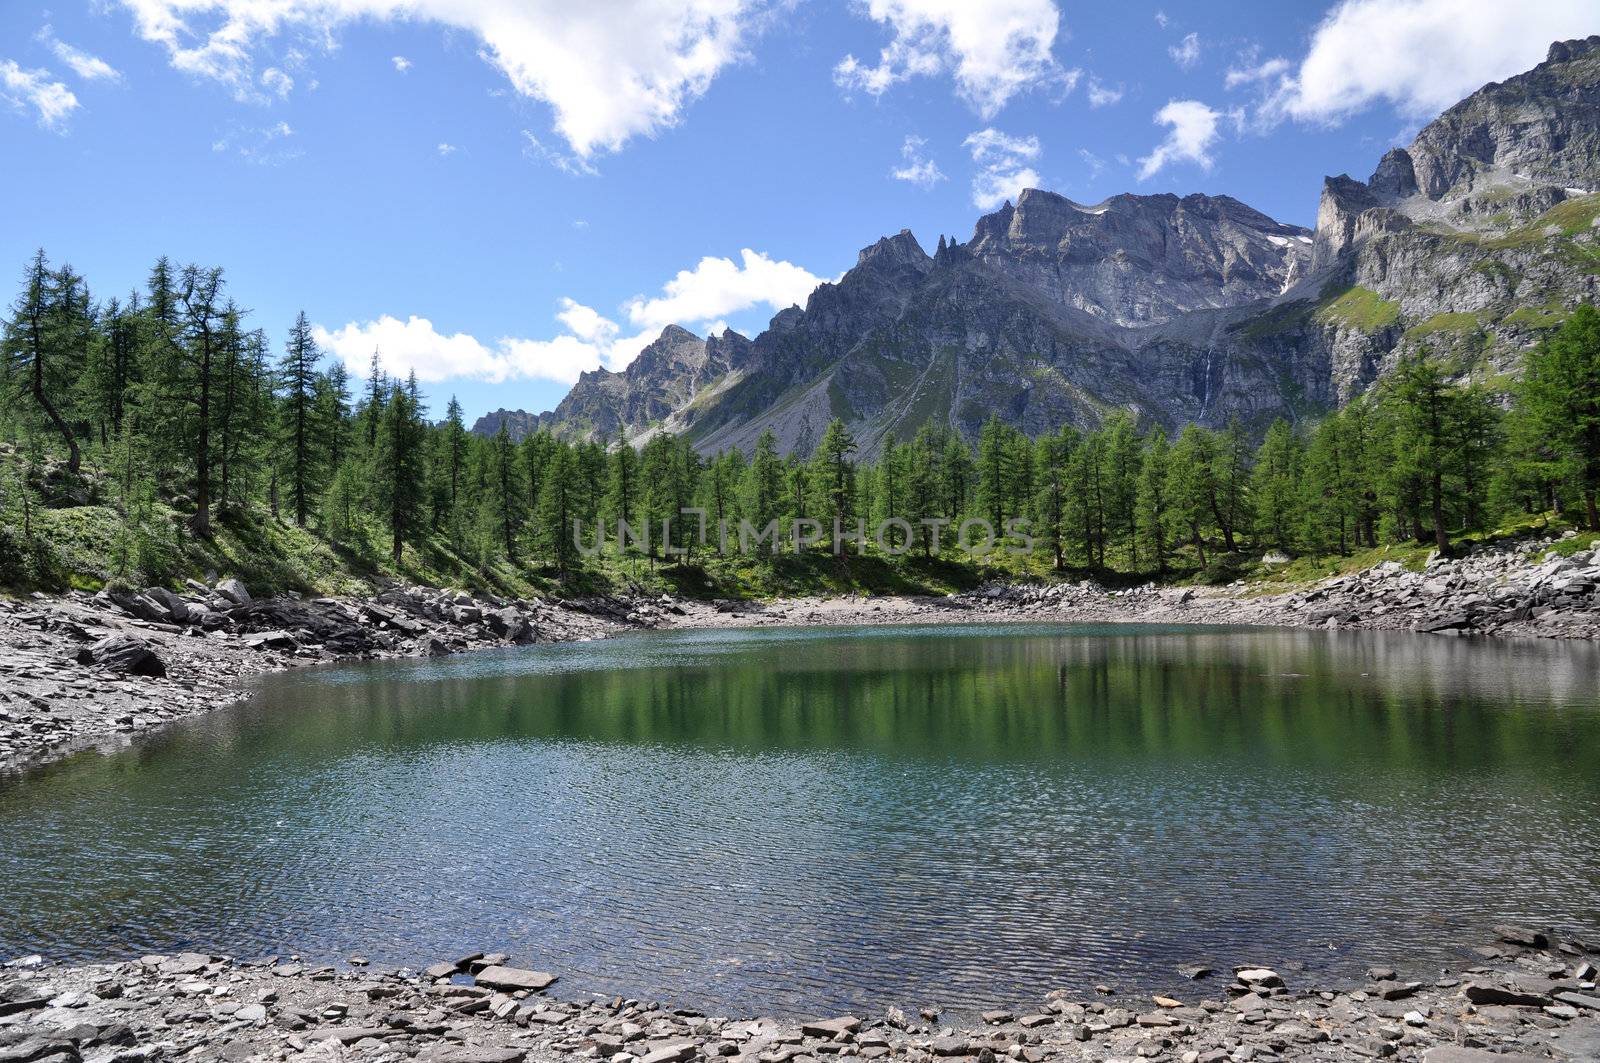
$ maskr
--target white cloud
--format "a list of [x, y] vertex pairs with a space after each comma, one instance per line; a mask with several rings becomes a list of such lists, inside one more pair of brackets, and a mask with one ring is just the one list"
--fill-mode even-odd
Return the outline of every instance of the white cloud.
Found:
[[262, 86], [274, 95], [280, 98], [286, 98], [293, 89], [294, 81], [292, 77], [279, 68], [269, 67], [262, 72], [260, 79]]
[[437, 154], [442, 157], [447, 157], [455, 153], [458, 149], [455, 145], [445, 142], [440, 142], [436, 148]]
[[385, 371], [403, 377], [414, 370], [420, 381], [435, 382], [452, 377], [470, 377], [498, 382], [505, 379], [504, 363], [496, 354], [469, 334], [458, 333], [447, 335], [438, 331], [430, 320], [412, 315], [405, 323], [387, 314], [375, 320], [360, 324], [350, 323], [332, 332], [319, 325], [314, 330], [315, 341], [354, 370], [363, 370], [375, 350]]
[[983, 4], [965, 0], [866, 0], [861, 6], [870, 18], [891, 28], [894, 37], [873, 65], [848, 54], [834, 69], [835, 82], [844, 88], [879, 95], [897, 83], [915, 77], [951, 73], [955, 79], [959, 94], [984, 118], [992, 117], [1017, 93], [1051, 83], [1064, 83], [1069, 89], [1077, 74], [1061, 70], [1050, 52], [1060, 28], [1060, 14], [1053, 0], [989, 0]]
[[1158, 9], [1155, 13], [1154, 18], [1159, 27], [1164, 29], [1168, 26], [1170, 19], [1164, 11]]
[[724, 257], [703, 257], [693, 270], [681, 271], [663, 286], [663, 295], [651, 298], [636, 297], [625, 305], [630, 322], [651, 331], [673, 323], [700, 327], [737, 312], [764, 305], [774, 312], [804, 301], [824, 279], [788, 261], [776, 261], [761, 252], [743, 249], [740, 264]]
[[507, 78], [517, 93], [544, 101], [553, 109], [555, 129], [580, 159], [617, 149], [634, 136], [649, 135], [674, 124], [685, 106], [701, 95], [724, 67], [740, 58], [754, 22], [770, 0], [593, 0], [578, 6], [563, 0], [120, 0], [132, 13], [140, 36], [166, 48], [174, 68], [221, 82], [242, 99], [260, 99], [252, 73], [257, 54], [281, 36], [320, 38], [331, 48], [338, 28], [357, 19], [429, 21], [474, 35], [481, 43], [480, 55]]
[[1225, 73], [1225, 88], [1233, 89], [1246, 84], [1259, 82], [1276, 83], [1288, 72], [1290, 65], [1286, 59], [1278, 58], [1257, 62], [1253, 58], [1246, 60], [1241, 66], [1229, 68]]
[[302, 156], [304, 151], [284, 143], [295, 135], [293, 128], [284, 120], [266, 127], [236, 127], [224, 136], [217, 139], [211, 145], [213, 152], [222, 153], [231, 151], [248, 162], [259, 165], [274, 166], [289, 162]]
[[1551, 41], [1589, 35], [1600, 23], [1593, 0], [1538, 0], [1532, 3], [1513, 3], [1506, 0], [1344, 0], [1328, 14], [1315, 32], [1306, 56], [1296, 65], [1273, 59], [1239, 81], [1261, 80], [1267, 85], [1262, 117], [1334, 122], [1379, 102], [1387, 103], [1403, 116], [1415, 119], [1430, 117], [1491, 81], [1502, 80], [1542, 62]]
[[1192, 68], [1199, 61], [1201, 50], [1201, 43], [1198, 33], [1192, 32], [1184, 37], [1178, 45], [1169, 46], [1168, 51], [1174, 62], [1181, 68], [1187, 70]]
[[1089, 180], [1097, 179], [1104, 170], [1106, 161], [1087, 148], [1079, 148], [1079, 155], [1088, 170]]
[[405, 73], [410, 70], [414, 64], [406, 56], [396, 55], [391, 58], [391, 62], [395, 70], [400, 73]]
[[86, 81], [119, 81], [122, 74], [103, 59], [81, 50], [55, 37], [51, 26], [45, 25], [38, 35], [38, 40], [48, 45], [59, 61], [66, 65], [79, 78]]
[[990, 127], [969, 135], [964, 142], [979, 169], [972, 180], [972, 201], [980, 210], [994, 210], [1008, 200], [1015, 200], [1023, 189], [1041, 186], [1040, 174], [1029, 164], [1038, 159], [1042, 149], [1036, 136], [1014, 137]]
[[1148, 155], [1140, 159], [1139, 180], [1148, 179], [1169, 164], [1182, 161], [1194, 162], [1208, 172], [1213, 164], [1211, 149], [1218, 138], [1218, 125], [1225, 116], [1238, 120], [1243, 117], [1237, 113], [1224, 114], [1197, 100], [1173, 100], [1155, 114], [1154, 122], [1170, 127], [1166, 139]]
[[1091, 108], [1096, 108], [1113, 105], [1120, 101], [1124, 94], [1124, 88], [1119, 84], [1114, 87], [1105, 84], [1096, 77], [1091, 76], [1088, 83], [1087, 96]]
[[919, 136], [907, 135], [903, 143], [902, 150], [903, 165], [892, 169], [890, 174], [892, 178], [910, 183], [929, 190], [940, 181], [945, 180], [945, 174], [940, 170], [935, 161], [925, 156], [926, 139]]
[[70, 115], [79, 105], [77, 98], [64, 84], [53, 79], [48, 70], [24, 70], [14, 60], [0, 60], [0, 98], [15, 108], [25, 110], [31, 108], [36, 114], [41, 125], [51, 129], [60, 129]]
[[374, 349], [386, 371], [400, 377], [414, 371], [421, 382], [436, 382], [452, 378], [469, 378], [498, 383], [520, 378], [536, 378], [571, 384], [582, 372], [600, 368], [620, 371], [669, 324], [685, 325], [703, 333], [722, 329], [726, 315], [763, 305], [775, 311], [804, 300], [822, 279], [795, 265], [746, 249], [740, 265], [727, 258], [706, 257], [692, 270], [681, 271], [663, 286], [661, 295], [649, 299], [639, 295], [624, 305], [629, 329], [591, 307], [566, 297], [559, 301], [555, 318], [561, 329], [545, 339], [502, 337], [490, 345], [465, 332], [444, 334], [428, 319], [411, 315], [405, 322], [388, 315], [362, 323], [351, 322], [335, 330], [317, 326], [315, 340], [357, 372], [364, 372]]
[[530, 130], [522, 130], [525, 143], [523, 153], [525, 157], [545, 162], [568, 174], [576, 176], [594, 176], [599, 172], [588, 159], [576, 153], [563, 153], [548, 146]]

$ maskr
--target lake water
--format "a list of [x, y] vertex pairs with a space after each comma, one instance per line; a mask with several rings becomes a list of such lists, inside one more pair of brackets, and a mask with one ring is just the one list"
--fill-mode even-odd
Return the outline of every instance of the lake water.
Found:
[[112, 756], [92, 753], [0, 785], [0, 953], [98, 960], [192, 947], [247, 957], [278, 952], [416, 966], [486, 948], [562, 975], [561, 992], [619, 992], [727, 1012], [1037, 1003], [1051, 987], [1172, 986], [1179, 963], [1302, 963], [1326, 977], [1357, 975], [1365, 963], [1401, 959], [1460, 966], [1459, 946], [1485, 940], [1492, 922], [1514, 919], [1592, 930], [1600, 926], [1600, 654], [1593, 645], [1470, 641], [1387, 634], [1193, 628], [1016, 626], [668, 633], [425, 661], [346, 666], [268, 678], [252, 702], [170, 728]]

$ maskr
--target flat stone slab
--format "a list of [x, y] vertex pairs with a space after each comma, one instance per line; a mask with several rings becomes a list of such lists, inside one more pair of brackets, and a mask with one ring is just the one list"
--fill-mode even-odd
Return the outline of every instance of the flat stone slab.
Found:
[[1522, 1054], [1500, 1054], [1477, 1049], [1455, 1046], [1438, 1046], [1426, 1050], [1422, 1056], [1423, 1063], [1549, 1063], [1549, 1061]]
[[545, 972], [502, 966], [491, 966], [480, 971], [474, 976], [478, 985], [510, 991], [524, 990], [533, 992], [542, 991], [557, 980], [557, 976]]
[[1544, 994], [1528, 992], [1524, 990], [1477, 983], [1468, 983], [1463, 990], [1464, 995], [1475, 1004], [1486, 1005], [1533, 1007], [1542, 1007], [1552, 1002], [1550, 997]]
[[862, 1019], [850, 1016], [837, 1017], [839, 1018], [810, 1020], [802, 1023], [801, 1031], [804, 1036], [832, 1039], [842, 1033], [855, 1032], [862, 1024]]
[[299, 1036], [308, 1043], [332, 1040], [345, 1044], [352, 1044], [366, 1038], [381, 1038], [391, 1035], [396, 1031], [387, 1028], [367, 1027], [328, 1027], [304, 1032]]

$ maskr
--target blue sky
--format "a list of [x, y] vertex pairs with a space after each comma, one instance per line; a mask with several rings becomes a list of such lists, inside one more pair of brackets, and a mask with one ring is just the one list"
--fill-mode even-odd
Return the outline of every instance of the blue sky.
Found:
[[858, 248], [905, 227], [930, 247], [941, 232], [967, 237], [978, 215], [1030, 183], [1091, 203], [1120, 192], [1228, 193], [1282, 220], [1311, 226], [1325, 173], [1369, 174], [1380, 153], [1465, 92], [1538, 63], [1551, 40], [1600, 32], [1593, 0], [1347, 0], [1343, 2], [1093, 3], [1064, 0], [372, 0], [61, 0], [46, 7], [15, 0], [0, 7], [0, 194], [11, 208], [0, 232], [0, 258], [17, 276], [34, 246], [82, 271], [102, 299], [139, 285], [156, 255], [226, 267], [233, 294], [279, 346], [297, 310], [306, 310], [332, 356], [363, 365], [375, 345], [392, 371], [417, 370], [436, 406], [456, 392], [471, 416], [500, 406], [549, 409], [581, 369], [622, 365], [668, 321], [701, 331], [725, 323], [754, 336], [774, 311], [851, 266]]

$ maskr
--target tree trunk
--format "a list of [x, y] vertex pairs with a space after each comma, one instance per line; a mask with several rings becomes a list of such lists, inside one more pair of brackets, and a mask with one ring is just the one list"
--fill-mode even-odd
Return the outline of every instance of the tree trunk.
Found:
[[1431, 513], [1435, 541], [1441, 556], [1450, 556], [1450, 543], [1445, 524], [1442, 477], [1441, 473], [1435, 472], [1431, 484]]
[[34, 397], [66, 444], [69, 452], [68, 470], [75, 475], [80, 471], [81, 455], [79, 446], [69, 426], [45, 392], [43, 374], [44, 369], [42, 356], [36, 353], [34, 357], [32, 391]]
[[1587, 514], [1587, 523], [1590, 530], [1600, 531], [1600, 509], [1597, 509], [1597, 503], [1596, 492], [1591, 489], [1584, 492], [1584, 497]]

